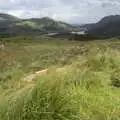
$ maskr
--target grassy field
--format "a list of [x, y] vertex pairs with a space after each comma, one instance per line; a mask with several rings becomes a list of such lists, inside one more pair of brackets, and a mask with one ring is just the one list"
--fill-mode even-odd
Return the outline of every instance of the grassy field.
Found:
[[[0, 120], [120, 120], [120, 60], [120, 39], [103, 40], [83, 42], [69, 41], [65, 39], [57, 39], [49, 38], [41, 36], [20, 36], [18, 37], [4, 38], [6, 42], [5, 45], [5, 50], [0, 50]], [[22, 79], [27, 76], [36, 72], [37, 71], [46, 69], [48, 67], [48, 72], [41, 76], [36, 78], [36, 81], [26, 82]]]

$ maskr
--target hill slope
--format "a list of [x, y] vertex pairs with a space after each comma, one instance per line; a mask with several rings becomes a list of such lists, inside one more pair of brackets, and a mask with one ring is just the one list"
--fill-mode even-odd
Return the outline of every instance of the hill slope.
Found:
[[16, 34], [14, 35], [27, 34], [39, 34], [51, 32], [57, 32], [70, 31], [74, 31], [72, 30], [77, 31], [78, 29], [78, 28], [66, 23], [61, 22], [53, 20], [53, 19], [46, 17], [42, 18], [38, 18], [24, 19], [17, 19], [19, 18], [6, 14], [2, 14], [1, 12], [0, 17], [0, 34], [8, 34], [12, 35]]
[[45, 31], [68, 31], [77, 30], [77, 28], [72, 26], [72, 25], [65, 23], [53, 20], [53, 19], [46, 17], [42, 18], [33, 18], [20, 21], [15, 24], [18, 26], [29, 26], [30, 27], [39, 29]]
[[90, 34], [98, 36], [102, 36], [111, 37], [120, 36], [120, 15], [115, 15], [111, 16], [108, 16], [103, 18], [102, 20], [95, 24], [93, 24], [88, 27], [87, 33]]
[[6, 21], [4, 20], [11, 21], [15, 21], [19, 19], [19, 18], [16, 17], [8, 14], [0, 13], [0, 21]]

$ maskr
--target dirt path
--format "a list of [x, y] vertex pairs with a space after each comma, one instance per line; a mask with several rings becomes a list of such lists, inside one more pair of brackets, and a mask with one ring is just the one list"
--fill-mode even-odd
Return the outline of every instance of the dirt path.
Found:
[[43, 69], [45, 70], [38, 71], [33, 74], [30, 75], [24, 78], [24, 81], [28, 82], [35, 81], [36, 78], [47, 73], [48, 71], [48, 69]]
[[[41, 76], [48, 73], [49, 72], [53, 70], [51, 69], [43, 69], [45, 70], [37, 71], [35, 73], [25, 77], [23, 80], [26, 82], [30, 82], [35, 81], [37, 77]], [[56, 72], [61, 73], [63, 72], [64, 73], [71, 70], [76, 69], [78, 68], [71, 66], [65, 66], [67, 67], [63, 67], [55, 69]]]

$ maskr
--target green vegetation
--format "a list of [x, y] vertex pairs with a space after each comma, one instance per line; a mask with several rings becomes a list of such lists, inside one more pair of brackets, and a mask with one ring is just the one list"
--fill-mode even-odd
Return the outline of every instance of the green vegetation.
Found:
[[81, 30], [80, 28], [76, 26], [76, 27], [71, 25], [71, 24], [66, 23], [58, 21], [56, 21], [48, 17], [40, 18], [21, 19], [18, 18], [7, 14], [0, 14], [0, 34], [1, 36], [5, 36], [8, 35], [6, 36], [21, 35], [38, 35], [43, 34], [41, 35], [51, 32], [64, 32], [73, 31], [77, 31]]
[[37, 29], [41, 28], [35, 23], [30, 21], [24, 21], [16, 23], [17, 26], [25, 26], [33, 28], [37, 28], [35, 29], [39, 28]]
[[25, 27], [30, 27], [34, 29], [40, 29], [42, 31], [47, 31], [45, 32], [53, 31], [54, 32], [59, 31], [57, 32], [65, 31], [69, 31], [76, 30], [78, 29], [69, 24], [55, 21], [52, 19], [46, 17], [44, 18], [38, 19], [34, 19], [22, 20], [18, 22], [17, 22], [14, 24], [13, 22], [13, 26], [16, 24], [16, 26], [20, 26], [24, 27], [27, 26]]
[[48, 31], [51, 30], [49, 31], [59, 30], [57, 31], [61, 30], [59, 31], [64, 30], [69, 30], [69, 31], [73, 29], [74, 27], [68, 24], [60, 22], [57, 22], [49, 18], [45, 18], [41, 19], [36, 19], [38, 20], [34, 19], [20, 21], [15, 24], [18, 26], [25, 26], [30, 27], [35, 29], [39, 29]]
[[[120, 69], [120, 41], [117, 39], [108, 40], [86, 41], [77, 42], [79, 41], [70, 41], [63, 39], [57, 39], [49, 38], [42, 36], [22, 36], [18, 37], [4, 38], [5, 42], [5, 50], [0, 51], [0, 112], [0, 120], [119, 120], [120, 118], [120, 76], [119, 77]], [[25, 76], [29, 75], [37, 71], [41, 70], [49, 68], [47, 73], [36, 78], [36, 81], [26, 82], [23, 80]]]
[[100, 39], [100, 37], [93, 36], [91, 35], [85, 34], [83, 35], [75, 35], [69, 38], [69, 40], [84, 41], [87, 41]]

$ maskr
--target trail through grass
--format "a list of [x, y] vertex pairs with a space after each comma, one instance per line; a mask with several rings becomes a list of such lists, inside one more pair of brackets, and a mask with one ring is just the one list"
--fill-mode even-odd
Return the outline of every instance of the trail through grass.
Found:
[[[45, 39], [46, 41], [38, 40], [41, 38], [37, 37], [34, 42], [29, 40], [25, 42], [21, 41], [7, 43], [5, 51], [0, 53], [2, 54], [0, 64], [1, 69], [0, 80], [1, 80], [0, 85], [0, 120], [119, 120], [120, 118], [120, 94], [119, 96], [120, 88], [120, 51], [119, 46], [120, 42], [119, 40], [99, 41], [79, 42], [55, 39], [51, 41]], [[46, 68], [49, 70], [46, 73], [36, 77], [35, 81], [27, 82], [24, 81], [24, 77]]]

